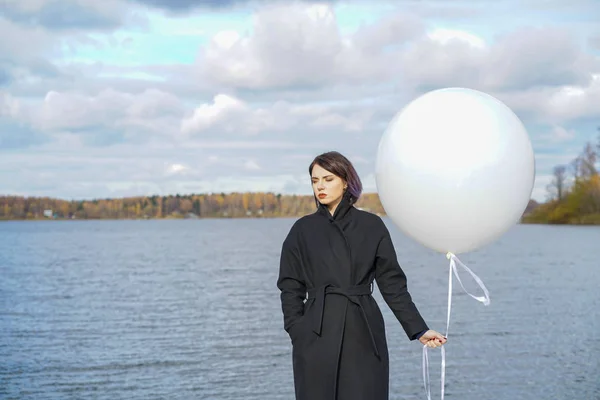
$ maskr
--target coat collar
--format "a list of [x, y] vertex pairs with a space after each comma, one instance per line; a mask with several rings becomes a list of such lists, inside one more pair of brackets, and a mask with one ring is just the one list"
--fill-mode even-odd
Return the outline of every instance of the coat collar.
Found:
[[329, 211], [326, 205], [319, 203], [317, 212], [322, 215], [326, 217], [331, 221], [341, 220], [353, 207], [350, 201], [351, 196], [349, 192], [345, 192], [333, 215]]

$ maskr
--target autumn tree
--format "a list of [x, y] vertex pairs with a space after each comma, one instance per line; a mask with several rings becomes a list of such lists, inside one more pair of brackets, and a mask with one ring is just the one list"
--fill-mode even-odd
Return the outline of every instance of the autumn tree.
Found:
[[250, 194], [248, 193], [243, 193], [242, 196], [242, 208], [244, 211], [248, 211], [250, 202]]
[[566, 172], [567, 168], [563, 165], [559, 165], [554, 167], [553, 174], [553, 179], [546, 189], [548, 190], [550, 199], [562, 200], [564, 196], [566, 187], [566, 181], [567, 177]]
[[182, 212], [187, 214], [188, 213], [193, 209], [193, 205], [192, 201], [186, 198], [182, 200], [181, 199], [180, 205], [179, 207]]
[[549, 186], [549, 190], [552, 195], [550, 201], [537, 207], [524, 218], [524, 222], [564, 224], [600, 224], [600, 176], [598, 172], [598, 152], [600, 148], [600, 137], [598, 143], [595, 147], [591, 142], [586, 143], [582, 151], [570, 164], [570, 171], [575, 179], [567, 191], [565, 175], [566, 170], [564, 166], [556, 166], [553, 171], [553, 180]]
[[584, 178], [589, 178], [598, 174], [596, 165], [597, 159], [597, 153], [595, 147], [589, 141], [584, 147], [584, 149], [581, 155], [581, 173]]

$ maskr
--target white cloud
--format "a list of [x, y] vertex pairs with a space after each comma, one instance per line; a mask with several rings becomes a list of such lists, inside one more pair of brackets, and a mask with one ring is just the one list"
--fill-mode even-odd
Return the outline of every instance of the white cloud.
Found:
[[262, 9], [257, 13], [251, 34], [243, 35], [236, 32], [224, 31], [216, 34], [204, 52], [202, 59], [204, 76], [229, 86], [255, 89], [297, 86], [327, 86], [340, 81], [366, 81], [379, 80], [384, 75], [390, 77], [394, 73], [393, 58], [382, 53], [383, 48], [402, 45], [423, 29], [423, 24], [417, 17], [403, 13], [394, 14], [375, 25], [365, 27], [351, 37], [344, 37], [341, 33], [333, 6], [324, 4], [310, 4], [294, 2], [290, 4], [279, 4]]
[[[404, 10], [385, 15], [375, 23], [363, 26], [349, 36], [344, 39], [350, 50], [355, 52], [356, 56], [363, 55], [371, 55], [381, 56], [381, 50], [385, 48], [397, 50], [412, 40], [418, 38], [426, 33], [426, 28], [425, 21], [417, 15]], [[370, 60], [361, 60], [357, 58], [356, 61], [364, 63]]]
[[[465, 32], [453, 31], [453, 36], [436, 34], [434, 30], [432, 36], [425, 36], [413, 43], [402, 53], [398, 54], [398, 65], [403, 74], [404, 86], [415, 89], [420, 87], [431, 88], [435, 87], [454, 86], [480, 87], [481, 71], [489, 50], [472, 44], [479, 43], [481, 39]], [[471, 40], [464, 40], [467, 36]]]
[[[292, 104], [282, 101], [275, 102], [261, 107], [253, 106], [235, 97], [228, 95], [220, 94], [215, 96], [212, 103], [199, 105], [188, 117], [184, 118], [181, 124], [181, 132], [186, 135], [193, 135], [226, 134], [240, 137], [249, 135], [272, 134], [279, 136], [286, 133], [288, 137], [293, 134], [305, 135], [316, 132], [357, 132], [365, 128], [374, 112], [366, 110], [356, 112], [350, 108], [337, 106], [312, 104]], [[295, 139], [301, 141], [301, 137]]]
[[263, 9], [256, 15], [252, 37], [245, 37], [232, 32], [221, 32], [214, 37], [204, 55], [205, 67], [209, 75], [223, 82], [248, 87], [260, 87], [284, 85], [295, 82], [312, 83], [316, 80], [323, 83], [326, 78], [327, 71], [331, 71], [337, 54], [344, 50], [333, 11], [330, 7], [323, 5], [302, 5], [294, 2], [290, 7], [277, 5]]
[[257, 162], [253, 160], [249, 160], [244, 163], [244, 168], [248, 170], [260, 170], [261, 168], [257, 163]]
[[94, 138], [92, 143], [101, 143], [108, 144], [123, 140], [144, 141], [149, 141], [153, 136], [164, 137], [172, 136], [176, 131], [176, 125], [183, 116], [184, 109], [182, 104], [176, 97], [171, 94], [152, 89], [148, 89], [141, 93], [135, 94], [121, 92], [111, 89], [106, 89], [94, 96], [76, 93], [51, 91], [46, 96], [38, 111], [32, 114], [35, 124], [38, 128], [48, 132], [65, 132], [78, 133], [89, 139]]
[[464, 31], [452, 29], [437, 28], [427, 34], [427, 37], [431, 40], [439, 43], [443, 45], [448, 45], [454, 42], [459, 42], [464, 43], [476, 48], [484, 50], [486, 46], [485, 40], [475, 34]]
[[565, 120], [574, 119], [585, 117], [596, 117], [600, 116], [600, 74], [594, 74], [589, 85], [573, 85], [565, 86], [555, 91], [547, 100], [545, 104], [545, 110], [548, 115], [557, 118]]
[[176, 163], [174, 164], [167, 164], [166, 169], [165, 171], [167, 175], [178, 175], [185, 174], [186, 171], [189, 171], [190, 168], [182, 164]]
[[590, 74], [591, 79], [588, 83], [579, 85], [567, 85], [555, 87], [539, 88], [528, 90], [498, 94], [498, 97], [514, 109], [529, 116], [537, 122], [552, 124], [560, 124], [569, 121], [574, 121], [581, 119], [600, 118], [600, 107], [596, 106], [600, 103], [600, 74]]
[[562, 29], [544, 28], [536, 29], [522, 29], [501, 37], [495, 45], [489, 59], [487, 81], [491, 88], [500, 88], [519, 89], [535, 87], [556, 87], [564, 85], [585, 85], [590, 81], [594, 62], [592, 57], [583, 53], [578, 41], [572, 33]]
[[490, 92], [517, 92], [527, 90], [549, 88], [559, 88], [565, 85], [585, 85], [589, 83], [596, 64], [593, 57], [584, 53], [575, 38], [569, 32], [551, 28], [523, 29], [500, 36], [494, 42], [488, 43], [471, 32], [452, 30], [434, 30], [429, 35], [414, 43], [401, 56], [401, 64], [408, 82], [414, 82], [414, 87], [466, 86]]
[[236, 120], [238, 115], [248, 111], [248, 107], [244, 103], [237, 99], [224, 94], [220, 94], [215, 96], [212, 104], [205, 104], [201, 105], [194, 110], [192, 115], [182, 120], [181, 126], [181, 130], [184, 134], [197, 133], [219, 125], [226, 131], [232, 131], [232, 127], [231, 122]]

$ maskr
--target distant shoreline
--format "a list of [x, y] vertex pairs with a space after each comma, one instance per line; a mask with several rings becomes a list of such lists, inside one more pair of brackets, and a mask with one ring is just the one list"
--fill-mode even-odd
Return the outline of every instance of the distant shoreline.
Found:
[[[235, 193], [174, 195], [162, 196], [157, 195], [123, 198], [109, 198], [89, 200], [66, 200], [43, 197], [0, 196], [0, 221], [44, 221], [107, 220], [116, 221], [190, 219], [272, 219], [281, 218], [296, 219], [315, 212], [316, 203], [313, 195], [284, 195], [271, 192], [239, 192]], [[562, 203], [553, 202], [541, 203], [531, 199], [522, 216], [519, 224], [570, 225], [600, 225], [600, 215], [592, 213], [579, 215], [563, 208]], [[383, 217], [387, 215], [377, 193], [363, 193], [356, 204], [358, 208]]]
[[[14, 219], [0, 219], [0, 223], [5, 222], [58, 222], [108, 221], [157, 221], [180, 220], [258, 220], [287, 219], [297, 219], [307, 214], [301, 215], [279, 216], [264, 216], [260, 217], [254, 216], [232, 216], [228, 217], [214, 216], [198, 217], [194, 218], [174, 217], [152, 218], [42, 218]], [[542, 222], [520, 221], [515, 225], [534, 225], [557, 226], [600, 226], [600, 223], [554, 223]], [[387, 214], [376, 214], [383, 218], [388, 218]]]

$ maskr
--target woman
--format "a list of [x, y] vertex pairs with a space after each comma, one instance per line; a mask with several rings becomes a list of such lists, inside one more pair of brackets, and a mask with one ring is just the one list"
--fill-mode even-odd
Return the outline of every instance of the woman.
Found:
[[277, 285], [281, 292], [284, 327], [291, 339], [296, 400], [354, 400], [388, 400], [389, 361], [384, 322], [380, 309], [372, 296], [372, 283], [375, 279], [382, 296], [399, 321], [410, 340], [417, 340], [431, 348], [446, 344], [446, 339], [439, 333], [429, 329], [415, 306], [407, 289], [407, 278], [398, 263], [390, 235], [382, 220], [374, 214], [359, 210], [353, 206], [361, 194], [362, 184], [351, 162], [338, 152], [328, 152], [316, 157], [309, 167], [317, 209], [315, 213], [303, 217], [295, 222], [283, 243]]

